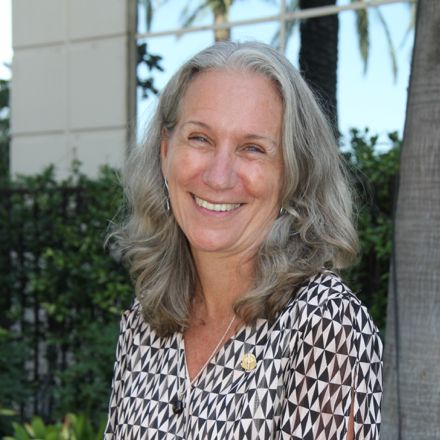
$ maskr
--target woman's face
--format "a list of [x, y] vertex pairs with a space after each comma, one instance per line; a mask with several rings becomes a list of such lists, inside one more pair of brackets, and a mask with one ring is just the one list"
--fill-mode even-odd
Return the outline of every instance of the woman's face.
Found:
[[253, 255], [267, 234], [280, 209], [280, 196], [283, 178], [283, 161], [281, 145], [281, 135], [283, 110], [280, 96], [272, 82], [261, 74], [235, 71], [218, 70], [202, 72], [192, 80], [181, 103], [178, 122], [172, 132], [167, 134], [161, 144], [162, 172], [168, 181], [170, 201], [175, 218], [186, 236], [194, 252], [216, 252], [226, 255]]

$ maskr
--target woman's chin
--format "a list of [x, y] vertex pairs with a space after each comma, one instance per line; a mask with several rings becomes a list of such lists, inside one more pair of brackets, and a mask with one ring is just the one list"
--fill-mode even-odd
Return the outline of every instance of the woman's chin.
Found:
[[232, 237], [225, 237], [223, 233], [222, 236], [204, 236], [200, 234], [196, 236], [189, 238], [190, 245], [193, 250], [201, 252], [214, 252], [223, 253], [234, 252], [238, 247], [238, 238]]
[[200, 252], [215, 253], [227, 253], [227, 252], [232, 250], [232, 246], [230, 246], [226, 243], [208, 242], [202, 242], [198, 241], [194, 243], [191, 243], [191, 248], [196, 251]]

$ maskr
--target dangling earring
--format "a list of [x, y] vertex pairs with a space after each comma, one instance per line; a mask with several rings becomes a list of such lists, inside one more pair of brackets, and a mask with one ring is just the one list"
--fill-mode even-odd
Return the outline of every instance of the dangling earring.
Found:
[[170, 211], [170, 207], [169, 192], [168, 182], [166, 178], [164, 178], [164, 182], [166, 190], [165, 193], [165, 203], [166, 211], [168, 212]]
[[283, 216], [286, 212], [285, 208], [281, 207], [279, 211], [279, 216], [277, 217], [279, 217]]

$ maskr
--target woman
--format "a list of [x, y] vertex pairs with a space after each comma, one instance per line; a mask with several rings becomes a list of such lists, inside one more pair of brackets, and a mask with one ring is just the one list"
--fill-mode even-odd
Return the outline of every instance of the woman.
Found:
[[261, 43], [218, 43], [194, 56], [173, 77], [164, 90], [142, 147], [132, 152], [125, 173], [125, 189], [130, 217], [113, 235], [129, 266], [136, 286], [137, 302], [122, 318], [106, 439], [363, 439], [378, 439], [382, 385], [381, 343], [376, 329], [365, 309], [334, 272], [354, 260], [357, 242], [351, 219], [351, 201], [332, 132], [307, 86], [285, 57]]

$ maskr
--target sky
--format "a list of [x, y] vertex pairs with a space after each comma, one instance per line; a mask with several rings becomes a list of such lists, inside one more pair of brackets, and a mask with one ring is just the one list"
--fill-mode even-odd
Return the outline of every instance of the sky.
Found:
[[[406, 3], [381, 6], [380, 9], [388, 24], [392, 38], [397, 50], [398, 68], [398, 78], [393, 78], [390, 58], [383, 29], [373, 8], [369, 11], [370, 23], [370, 55], [367, 73], [363, 74], [363, 67], [357, 45], [357, 36], [355, 28], [355, 15], [352, 11], [340, 12], [338, 86], [339, 126], [343, 135], [347, 136], [350, 128], [362, 129], [368, 127], [371, 133], [378, 134], [384, 140], [387, 132], [398, 131], [401, 135], [403, 131], [413, 38], [413, 32], [407, 33], [410, 17], [409, 8]], [[213, 42], [212, 31], [205, 31], [181, 37], [177, 40], [174, 36], [153, 38], [148, 41], [148, 51], [161, 55], [165, 73], [154, 73], [155, 84], [160, 90], [178, 66], [194, 53]], [[0, 0], [0, 78], [10, 78], [10, 70], [2, 64], [10, 63], [13, 56], [11, 38], [11, 0]], [[235, 2], [231, 11], [231, 20], [259, 17], [277, 13], [276, 1], [249, 0]], [[180, 22], [181, 2], [170, 0], [155, 12], [153, 23], [153, 30], [163, 30], [178, 27]], [[233, 29], [232, 39], [245, 40], [261, 40], [269, 43], [276, 29], [275, 22]], [[157, 101], [153, 98], [146, 100], [139, 99], [138, 116], [139, 135]], [[298, 28], [287, 46], [286, 55], [296, 67], [299, 47]], [[213, 19], [208, 15], [195, 24], [208, 24]], [[340, 0], [338, 4], [346, 4], [350, 0]], [[142, 28], [142, 16], [140, 22]]]

